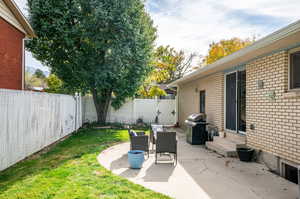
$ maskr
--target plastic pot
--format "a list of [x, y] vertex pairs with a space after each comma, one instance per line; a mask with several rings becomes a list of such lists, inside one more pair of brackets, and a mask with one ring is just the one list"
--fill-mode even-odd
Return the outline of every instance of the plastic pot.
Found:
[[130, 167], [130, 168], [135, 169], [139, 169], [141, 168], [143, 163], [145, 159], [144, 158], [144, 151], [138, 150], [132, 150], [128, 152], [128, 160]]
[[254, 151], [255, 150], [250, 148], [244, 147], [239, 147], [241, 148], [237, 148], [238, 158], [239, 156], [240, 161], [247, 162], [251, 162], [251, 161], [253, 157]]

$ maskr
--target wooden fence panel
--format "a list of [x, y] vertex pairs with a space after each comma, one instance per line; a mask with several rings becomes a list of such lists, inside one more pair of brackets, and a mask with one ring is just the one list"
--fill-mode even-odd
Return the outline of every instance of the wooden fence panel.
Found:
[[36, 152], [77, 130], [82, 125], [81, 116], [81, 97], [77, 96], [50, 94], [25, 91], [19, 91], [0, 89], [0, 171], [10, 166]]

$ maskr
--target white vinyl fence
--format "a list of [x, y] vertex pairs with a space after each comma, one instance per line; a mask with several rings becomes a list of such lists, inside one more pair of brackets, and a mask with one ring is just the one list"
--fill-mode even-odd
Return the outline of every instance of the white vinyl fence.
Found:
[[[158, 120], [160, 124], [173, 124], [176, 122], [175, 107], [175, 99], [134, 99], [132, 100], [128, 100], [119, 110], [114, 110], [114, 108], [110, 107], [108, 113], [107, 118], [107, 122], [112, 122], [112, 123], [116, 122], [121, 123], [132, 124], [136, 123], [137, 119], [141, 118], [146, 123], [150, 123], [154, 122], [157, 115], [158, 115]], [[93, 101], [92, 97], [83, 97], [82, 102], [83, 122], [92, 122], [97, 121], [97, 116], [95, 107]]]
[[23, 91], [19, 91], [0, 89], [0, 171], [6, 168], [49, 145], [70, 134], [82, 126], [81, 96], [61, 95]]

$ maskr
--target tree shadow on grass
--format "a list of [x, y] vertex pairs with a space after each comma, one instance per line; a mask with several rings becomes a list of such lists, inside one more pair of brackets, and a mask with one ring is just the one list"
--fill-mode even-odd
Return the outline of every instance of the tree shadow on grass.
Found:
[[[34, 155], [35, 157], [26, 159], [5, 170], [0, 173], [0, 193], [7, 190], [16, 183], [20, 182], [26, 179], [31, 177], [45, 174], [48, 172], [56, 169], [71, 161], [85, 161], [83, 157], [89, 154], [95, 154], [95, 157], [101, 151], [115, 143], [127, 140], [126, 134], [123, 133], [127, 131], [115, 130], [105, 130], [85, 129], [81, 129], [78, 133], [74, 134], [70, 137], [54, 146], [51, 150], [46, 153], [38, 155]], [[97, 162], [96, 157], [94, 162]]]

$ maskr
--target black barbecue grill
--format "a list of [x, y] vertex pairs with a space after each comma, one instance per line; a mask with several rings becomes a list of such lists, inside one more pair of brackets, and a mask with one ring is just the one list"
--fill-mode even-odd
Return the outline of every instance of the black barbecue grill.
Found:
[[194, 145], [204, 145], [208, 138], [208, 134], [206, 130], [206, 125], [209, 123], [206, 123], [206, 115], [203, 113], [197, 113], [189, 116], [185, 121], [187, 132], [186, 131], [187, 138], [187, 142]]

